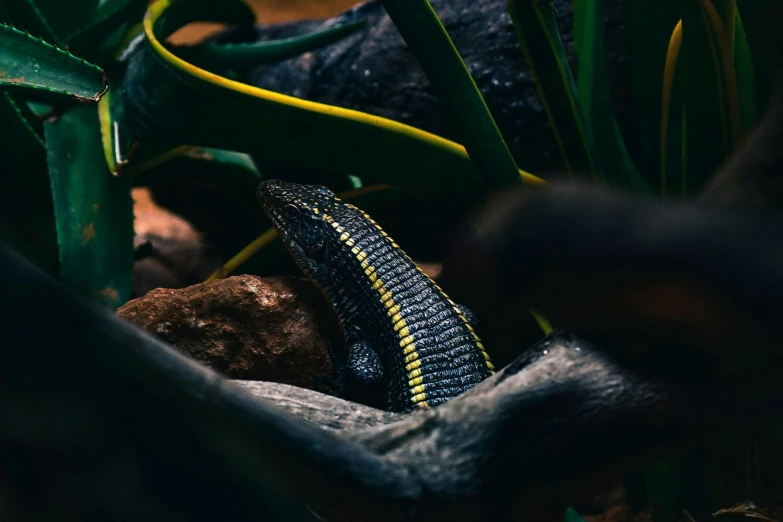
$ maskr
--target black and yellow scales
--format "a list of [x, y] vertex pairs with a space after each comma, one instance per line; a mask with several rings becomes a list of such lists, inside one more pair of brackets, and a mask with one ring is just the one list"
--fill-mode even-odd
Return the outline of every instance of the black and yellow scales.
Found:
[[258, 193], [263, 208], [279, 232], [285, 246], [305, 275], [316, 283], [333, 306], [342, 327], [349, 350], [346, 363], [346, 379], [370, 386], [383, 386], [387, 393], [386, 406], [390, 411], [407, 412], [419, 407], [429, 407], [444, 403], [474, 386], [494, 373], [494, 367], [481, 341], [474, 331], [475, 317], [468, 309], [455, 303], [400, 248], [369, 215], [353, 205], [343, 202], [326, 187], [269, 180], [260, 185]]

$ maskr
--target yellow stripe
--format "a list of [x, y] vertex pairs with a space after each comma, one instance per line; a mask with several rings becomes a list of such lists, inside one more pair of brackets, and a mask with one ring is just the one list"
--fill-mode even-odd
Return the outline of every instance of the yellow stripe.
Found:
[[[375, 267], [371, 266], [366, 253], [354, 247], [352, 251], [360, 263], [373, 289], [379, 293], [381, 302], [388, 308], [387, 315], [392, 318], [393, 327], [400, 340], [400, 345], [406, 358], [406, 369], [408, 373], [410, 393], [417, 399], [412, 401], [423, 407], [427, 407], [421, 375], [419, 356], [405, 320], [400, 313], [400, 305], [395, 302], [391, 290], [387, 289], [384, 283], [377, 273]], [[366, 214], [366, 218], [375, 225], [384, 237], [389, 236]], [[345, 242], [351, 241], [348, 233], [343, 233], [339, 239]], [[343, 228], [336, 224], [332, 224], [338, 232], [342, 232]], [[395, 249], [399, 247], [392, 242]]]
[[114, 156], [114, 146], [112, 132], [112, 125], [109, 102], [110, 92], [107, 92], [98, 103], [98, 112], [100, 124], [100, 130], [105, 160], [109, 170], [113, 174], [117, 172], [117, 165]]

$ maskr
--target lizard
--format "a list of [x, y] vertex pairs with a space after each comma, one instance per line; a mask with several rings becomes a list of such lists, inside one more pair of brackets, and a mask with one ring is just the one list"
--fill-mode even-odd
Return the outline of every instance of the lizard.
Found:
[[268, 179], [260, 184], [257, 194], [262, 208], [277, 230], [286, 249], [305, 276], [317, 285], [331, 305], [342, 328], [348, 351], [343, 371], [345, 381], [363, 389], [383, 390], [386, 409], [396, 412], [409, 412], [419, 408], [433, 407], [446, 402], [494, 374], [495, 368], [474, 328], [477, 320], [471, 309], [457, 304], [428, 276], [414, 262], [369, 214], [339, 198], [328, 187]]

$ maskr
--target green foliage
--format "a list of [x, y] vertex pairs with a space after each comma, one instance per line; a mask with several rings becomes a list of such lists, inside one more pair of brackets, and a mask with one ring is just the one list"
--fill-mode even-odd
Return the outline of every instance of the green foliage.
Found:
[[427, 0], [384, 0], [384, 7], [419, 62], [427, 73], [429, 80], [447, 107], [455, 122], [459, 127], [469, 155], [484, 177], [496, 188], [518, 184], [520, 180], [517, 167], [482, 97], [465, 64], [458, 53], [445, 29]]
[[567, 508], [564, 518], [564, 522], [584, 522], [584, 520], [576, 511], [571, 508]]
[[[247, 68], [284, 59], [343, 40], [363, 30], [362, 21], [282, 41], [174, 46], [165, 41], [176, 30], [194, 21], [210, 21], [248, 28], [256, 21], [252, 10], [241, 0], [76, 0], [5, 0], [0, 5], [0, 145], [7, 189], [0, 196], [0, 237], [75, 290], [114, 308], [129, 299], [133, 265], [133, 216], [129, 191], [134, 183], [168, 180], [171, 184], [197, 182], [223, 194], [233, 194], [247, 212], [253, 212], [252, 192], [263, 174], [263, 165], [275, 162], [314, 170], [321, 181], [341, 189], [361, 185], [395, 186], [361, 200], [362, 206], [385, 208], [401, 194], [422, 193], [456, 219], [465, 215], [492, 190], [524, 182], [531, 187], [545, 182], [517, 167], [470, 74], [433, 9], [426, 0], [387, 0], [383, 3], [454, 120], [465, 146], [385, 118], [307, 101], [248, 86], [235, 80]], [[773, 0], [624, 0], [622, 16], [626, 52], [627, 110], [621, 115], [612, 104], [613, 85], [605, 23], [606, 0], [575, 0], [574, 41], [578, 61], [571, 70], [550, 0], [508, 0], [508, 10], [562, 155], [562, 165], [573, 174], [633, 190], [681, 197], [696, 193], [724, 160], [742, 144], [768, 99], [774, 74], [783, 58], [776, 44], [780, 3]], [[660, 464], [648, 477], [648, 495], [658, 520], [679, 518], [683, 507], [696, 496], [684, 489], [681, 468], [677, 462]], [[254, 266], [260, 272], [269, 258], [285, 255], [273, 246], [272, 255]], [[565, 519], [578, 522], [579, 516], [570, 509]], [[736, 487], [721, 482], [721, 491], [743, 489]], [[259, 160], [258, 170], [248, 154]]]
[[272, 64], [335, 43], [360, 30], [365, 24], [364, 19], [353, 23], [332, 27], [325, 30], [305, 35], [301, 37], [294, 37], [278, 40], [248, 43], [228, 44], [205, 43], [189, 46], [182, 45], [173, 49], [175, 54], [189, 63], [198, 67], [217, 73], [224, 73], [234, 76], [237, 71], [242, 72], [261, 65]]
[[107, 88], [106, 80], [101, 69], [58, 48], [9, 26], [0, 26], [0, 53], [2, 60], [0, 67], [0, 88], [8, 92], [17, 92], [24, 91], [24, 97], [29, 100], [56, 102], [58, 97], [70, 97], [72, 102], [98, 101]]
[[575, 82], [569, 66], [555, 19], [554, 5], [549, 1], [508, 0], [508, 8], [517, 33], [522, 51], [535, 80], [539, 96], [548, 116], [561, 151], [564, 165], [572, 174], [589, 174], [595, 180], [603, 179], [602, 168], [594, 146], [593, 136], [589, 129], [583, 113]]
[[[320, 171], [332, 185], [341, 185], [349, 174], [365, 184], [392, 184], [410, 190], [420, 190], [463, 214], [492, 188], [524, 180], [537, 185], [543, 181], [517, 169], [473, 81], [428, 3], [420, 3], [408, 39], [435, 29], [440, 38], [432, 50], [414, 44], [426, 67], [443, 62], [442, 73], [428, 71], [443, 93], [455, 107], [466, 107], [461, 124], [476, 161], [472, 161], [462, 145], [399, 123], [353, 111], [313, 103], [250, 87], [229, 79], [258, 64], [284, 59], [340, 40], [362, 29], [362, 21], [313, 34], [274, 42], [171, 46], [165, 38], [191, 21], [213, 21], [247, 28], [256, 21], [253, 12], [243, 1], [160, 0], [148, 6], [144, 0], [80, 0], [76, 5], [53, 1], [12, 0], [1, 5], [0, 21], [18, 27], [0, 26], [0, 88], [6, 88], [0, 106], [6, 123], [0, 151], [9, 162], [9, 181], [24, 189], [24, 196], [8, 196], [2, 211], [3, 222], [19, 224], [0, 228], [4, 239], [73, 288], [112, 307], [129, 299], [132, 273], [132, 216], [128, 191], [135, 179], [175, 179], [179, 169], [166, 170], [167, 162], [185, 153], [194, 174], [215, 178], [213, 185], [236, 194], [259, 182], [259, 171], [242, 163], [250, 152], [263, 163], [274, 160]], [[196, 159], [194, 147], [206, 147], [212, 150]], [[399, 23], [414, 19], [404, 13]]]
[[606, 9], [606, 0], [574, 0], [574, 40], [579, 60], [578, 95], [587, 125], [594, 138], [597, 156], [599, 157], [607, 179], [621, 185], [625, 184], [630, 188], [639, 191], [650, 191], [650, 186], [632, 162], [617, 122], [612, 105], [608, 51], [606, 44], [604, 16]]
[[101, 144], [99, 119], [94, 107], [84, 106], [66, 111], [61, 117], [45, 122], [45, 138], [58, 238], [60, 277], [65, 284], [81, 293], [116, 307], [127, 301], [130, 295], [133, 265], [133, 217], [131, 195], [131, 179], [112, 176], [105, 163]]

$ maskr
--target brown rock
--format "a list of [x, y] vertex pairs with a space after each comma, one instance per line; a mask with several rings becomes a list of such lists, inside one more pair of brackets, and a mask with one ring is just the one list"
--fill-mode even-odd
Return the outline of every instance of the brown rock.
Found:
[[135, 187], [132, 193], [134, 204], [134, 222], [135, 238], [134, 242], [136, 249], [147, 242], [153, 251], [148, 257], [137, 260], [134, 267], [134, 296], [141, 297], [154, 288], [182, 288], [203, 280], [220, 265], [221, 261], [208, 253], [202, 235], [189, 222], [178, 215], [156, 204], [149, 190], [144, 187]]
[[262, 278], [257, 276], [243, 275], [178, 289], [157, 289], [140, 298], [130, 301], [116, 312], [119, 316], [151, 332], [190, 356], [233, 379], [272, 381], [327, 392], [333, 392], [319, 375], [329, 376], [333, 373], [325, 339], [335, 339], [339, 330], [329, 306], [312, 283], [301, 278]]

